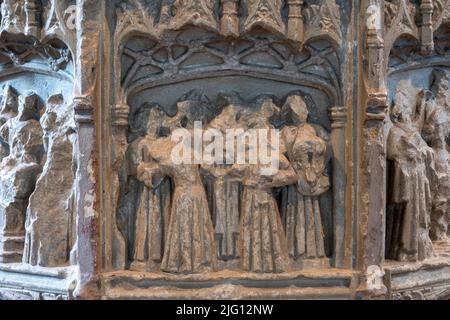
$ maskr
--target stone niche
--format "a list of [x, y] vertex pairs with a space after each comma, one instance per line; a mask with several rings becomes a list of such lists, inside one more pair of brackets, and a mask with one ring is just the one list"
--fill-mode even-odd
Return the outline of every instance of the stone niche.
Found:
[[[362, 0], [112, 0], [107, 2], [90, 0], [5, 0], [1, 2], [0, 56], [0, 299], [232, 299], [247, 298], [310, 299], [446, 299], [450, 298], [450, 156], [450, 0]], [[174, 158], [176, 148], [183, 150]]]

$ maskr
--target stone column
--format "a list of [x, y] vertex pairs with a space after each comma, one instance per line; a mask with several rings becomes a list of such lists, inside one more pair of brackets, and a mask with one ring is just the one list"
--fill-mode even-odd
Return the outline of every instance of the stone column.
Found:
[[333, 148], [332, 179], [333, 201], [333, 214], [334, 236], [334, 266], [338, 268], [344, 268], [351, 267], [351, 247], [349, 241], [351, 241], [351, 217], [346, 217], [346, 208], [345, 204], [346, 196], [346, 156], [345, 152], [346, 148], [347, 107], [334, 107], [330, 109], [330, 117], [332, 122], [331, 141]]
[[96, 206], [96, 169], [95, 165], [96, 153], [96, 145], [94, 120], [95, 114], [92, 100], [87, 97], [76, 97], [74, 100], [75, 118], [77, 125], [78, 136], [77, 153], [77, 173], [76, 192], [77, 236], [76, 248], [77, 252], [76, 258], [79, 269], [79, 276], [76, 295], [84, 295], [85, 288], [94, 278], [97, 272], [97, 248], [98, 226], [98, 212]]
[[114, 150], [110, 150], [112, 158], [112, 168], [110, 178], [110, 189], [112, 202], [110, 206], [110, 214], [107, 213], [108, 219], [106, 226], [109, 230], [108, 234], [105, 234], [105, 269], [123, 270], [125, 267], [127, 254], [125, 246], [125, 240], [119, 231], [116, 218], [116, 215], [118, 207], [120, 187], [119, 182], [119, 172], [123, 163], [128, 144], [127, 139], [127, 130], [129, 123], [129, 117], [130, 107], [123, 101], [117, 104], [112, 110], [111, 119], [112, 117], [112, 137], [114, 140]]
[[76, 59], [76, 67], [74, 109], [78, 132], [77, 159], [76, 189], [77, 239], [77, 256], [78, 274], [77, 285], [74, 296], [84, 298], [95, 298], [97, 295], [95, 282], [98, 274], [98, 230], [99, 220], [97, 170], [97, 131], [95, 126], [99, 104], [99, 100], [94, 98], [99, 96], [99, 76], [101, 65], [99, 49], [101, 40], [102, 2], [95, 0], [77, 0], [77, 35], [78, 41]]
[[433, 28], [432, 18], [433, 14], [433, 5], [432, 0], [422, 0], [421, 2], [420, 9], [422, 20], [420, 28], [421, 44], [421, 50], [424, 55], [430, 54], [434, 51]]
[[287, 0], [288, 10], [289, 8], [288, 22], [287, 35], [290, 40], [297, 42], [303, 42], [304, 38], [304, 28], [302, 12], [303, 0]]
[[360, 200], [361, 204], [359, 225], [361, 236], [361, 255], [359, 259], [359, 267], [365, 270], [370, 266], [381, 266], [384, 260], [385, 236], [385, 215], [386, 197], [385, 193], [386, 177], [386, 160], [384, 122], [387, 108], [387, 95], [385, 81], [386, 72], [384, 43], [382, 36], [381, 10], [379, 5], [370, 5], [366, 13], [366, 75], [366, 87], [367, 95], [364, 109], [362, 135], [361, 178]]
[[227, 36], [239, 37], [239, 29], [238, 6], [238, 0], [222, 0], [222, 6], [223, 14], [221, 20], [221, 31], [222, 35]]
[[33, 37], [39, 38], [40, 34], [41, 22], [40, 16], [41, 14], [41, 10], [40, 1], [36, 0], [26, 0], [25, 5], [26, 22], [26, 26], [24, 32], [26, 35], [35, 36]]

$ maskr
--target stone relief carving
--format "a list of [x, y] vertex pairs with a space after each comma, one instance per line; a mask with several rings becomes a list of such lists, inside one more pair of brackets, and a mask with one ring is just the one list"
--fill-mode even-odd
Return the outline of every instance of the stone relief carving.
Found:
[[25, 215], [29, 197], [32, 193], [37, 179], [42, 170], [41, 159], [43, 152], [43, 136], [42, 129], [39, 123], [39, 104], [37, 94], [30, 92], [19, 96], [17, 108], [18, 112], [17, 116], [8, 120], [0, 129], [2, 141], [8, 144], [10, 150], [8, 156], [3, 159], [1, 165], [0, 193], [2, 197], [2, 202], [0, 210], [1, 230], [1, 242], [0, 258], [1, 262], [20, 262], [23, 252]]
[[[295, 182], [296, 175], [291, 165], [281, 153], [279, 159], [279, 169], [277, 174], [266, 175], [261, 173], [260, 165], [237, 166], [238, 172], [241, 176], [243, 188], [240, 232], [241, 268], [246, 271], [261, 272], [285, 272], [289, 267], [286, 238], [283, 229], [278, 207], [272, 192], [272, 188], [291, 184]], [[247, 119], [249, 125], [253, 128], [266, 129], [271, 128], [268, 119], [278, 110], [270, 99], [262, 102], [260, 112], [252, 115]], [[275, 143], [270, 140], [269, 144]]]
[[[163, 38], [171, 31], [180, 30], [190, 25], [213, 31], [219, 31], [224, 36], [237, 38], [246, 34], [254, 32], [261, 28], [273, 34], [292, 40], [297, 47], [304, 41], [305, 32], [308, 38], [313, 38], [320, 35], [329, 35], [338, 43], [341, 37], [340, 24], [340, 9], [335, 0], [308, 3], [302, 0], [250, 0], [246, 1], [230, 0], [185, 0], [175, 1], [161, 0], [149, 6], [144, 0], [128, 0], [119, 2], [117, 9], [118, 25], [116, 32], [118, 37], [132, 30], [148, 33]], [[283, 9], [287, 5], [287, 11]]]
[[[34, 0], [14, 1], [6, 1], [1, 2], [0, 49], [0, 65], [7, 79], [1, 78], [3, 88], [1, 118], [1, 178], [2, 210], [0, 217], [2, 228], [2, 248], [0, 254], [2, 262], [17, 262], [44, 267], [57, 267], [67, 265], [75, 237], [75, 226], [73, 210], [75, 172], [74, 145], [76, 138], [73, 111], [69, 101], [64, 101], [63, 95], [71, 98], [72, 94], [67, 89], [71, 80], [73, 35], [71, 27], [68, 23], [70, 16], [63, 12], [74, 2], [70, 0], [59, 2], [52, 0], [43, 2]], [[20, 79], [26, 80], [30, 75], [38, 84], [42, 79], [44, 84], [30, 91], [20, 83]], [[58, 89], [61, 94], [54, 95], [48, 91], [53, 91], [55, 79], [59, 79]], [[42, 201], [43, 197], [49, 201]]]
[[[4, 89], [3, 93], [0, 114], [0, 122], [1, 126], [2, 126], [11, 119], [17, 116], [18, 108], [18, 94], [11, 86], [7, 85]], [[3, 140], [2, 138], [1, 143], [1, 155], [0, 159], [2, 160], [9, 155], [10, 149], [9, 141], [7, 139]]]
[[392, 295], [393, 300], [448, 300], [449, 295], [450, 291], [449, 285], [444, 282], [442, 283], [438, 283], [431, 286], [419, 286], [406, 290], [401, 290], [393, 292]]
[[[155, 188], [168, 176], [173, 181], [174, 187], [171, 197], [171, 205], [161, 264], [161, 271], [180, 273], [199, 272], [209, 270], [215, 267], [215, 256], [216, 252], [214, 243], [213, 228], [206, 195], [200, 175], [199, 167], [195, 165], [177, 165], [172, 162], [171, 157], [172, 148], [175, 144], [169, 137], [150, 140], [154, 133], [150, 133], [150, 137], [145, 137], [144, 155], [149, 161], [139, 163], [137, 170], [137, 178], [144, 183], [147, 188]], [[191, 101], [183, 101], [178, 104], [179, 108], [178, 114], [168, 128], [171, 132], [177, 128], [182, 128], [189, 113], [184, 113], [182, 108], [193, 107]], [[156, 228], [152, 231], [160, 232]]]
[[436, 29], [443, 23], [447, 22], [447, 24], [450, 19], [450, 2], [447, 0], [434, 0], [432, 1], [433, 11], [433, 21], [435, 25], [434, 29]]
[[[28, 0], [14, 1], [4, 0], [1, 5], [1, 18], [0, 31], [2, 40], [0, 43], [0, 54], [8, 58], [16, 65], [21, 65], [34, 59], [41, 59], [48, 63], [55, 72], [66, 68], [67, 64], [71, 61], [71, 51], [70, 49], [73, 45], [73, 30], [75, 26], [67, 21], [64, 21], [64, 14], [61, 2], [58, 4], [53, 0], [48, 2], [47, 8], [43, 8], [39, 1], [35, 0]], [[21, 34], [27, 37], [18, 41], [13, 38]], [[65, 41], [68, 45], [62, 44], [55, 39]], [[69, 4], [70, 0], [64, 2]]]
[[[73, 201], [74, 197], [74, 146], [75, 134], [73, 122], [73, 112], [68, 104], [64, 103], [61, 94], [51, 97], [44, 109], [38, 95], [32, 91], [19, 95], [12, 86], [6, 85], [3, 90], [1, 116], [2, 121], [1, 132], [2, 153], [0, 190], [2, 201], [0, 217], [1, 225], [1, 245], [0, 256], [2, 262], [18, 262], [22, 261], [27, 264], [45, 266], [63, 266], [69, 261], [69, 252], [72, 248], [75, 236], [74, 231]], [[48, 201], [43, 202], [44, 196]]]
[[330, 34], [334, 36], [335, 41], [339, 42], [341, 35], [340, 27], [341, 25], [340, 13], [340, 9], [335, 0], [327, 0], [321, 2], [318, 4], [311, 4], [307, 6], [304, 13], [306, 24], [307, 29], [311, 29], [311, 31], [306, 31], [312, 33], [313, 31], [317, 32], [319, 31], [325, 33]]
[[[239, 244], [241, 204], [240, 196], [242, 188], [238, 179], [232, 175], [233, 171], [232, 164], [225, 164], [207, 165], [203, 166], [202, 172], [205, 176], [206, 188], [212, 210], [215, 237], [217, 252], [217, 256], [219, 260], [227, 261], [237, 259], [240, 257], [238, 245]], [[227, 129], [241, 126], [238, 120], [241, 113], [245, 112], [245, 108], [238, 103], [229, 101], [231, 104], [224, 108], [222, 112], [208, 124], [207, 129], [212, 130], [216, 130], [225, 136]]]
[[13, 33], [22, 33], [20, 32], [26, 33], [27, 25], [25, 9], [25, 0], [16, 1], [14, 0], [4, 0], [1, 5], [1, 15], [2, 19], [1, 26], [1, 30]]
[[294, 258], [325, 258], [325, 254], [321, 212], [320, 208], [319, 197], [330, 188], [330, 181], [326, 173], [326, 166], [330, 158], [329, 136], [325, 129], [318, 126], [313, 126], [307, 123], [308, 110], [304, 101], [298, 96], [291, 96], [287, 100], [283, 110], [293, 125], [283, 128], [283, 135], [286, 146], [288, 158], [299, 177], [297, 184], [289, 187], [283, 200], [283, 218], [288, 241], [289, 254]]
[[[48, 99], [45, 112], [41, 119], [41, 125], [44, 132], [43, 139], [46, 161], [33, 193], [30, 198], [27, 210], [25, 227], [26, 233], [23, 263], [48, 267], [65, 265], [69, 260], [69, 256], [75, 239], [74, 230], [75, 223], [73, 213], [74, 203], [74, 183], [76, 163], [74, 158], [75, 128], [73, 113], [70, 105], [65, 102], [62, 95], [56, 95]], [[45, 197], [46, 201], [42, 201]]]
[[[315, 110], [314, 102], [308, 101], [316, 125], [293, 123], [287, 128], [289, 107], [280, 108], [280, 99], [287, 99], [286, 90], [278, 79], [295, 79], [304, 73], [311, 82], [320, 83], [332, 100], [339, 101], [341, 97], [337, 55], [333, 48], [340, 38], [340, 10], [334, 1], [308, 5], [306, 20], [310, 37], [333, 33], [329, 41], [318, 39], [304, 44], [302, 48], [290, 45], [294, 26], [302, 29], [303, 25], [295, 22], [302, 17], [302, 3], [288, 1], [288, 16], [282, 11], [283, 1], [251, 1], [247, 2], [227, 1], [187, 1], [189, 10], [176, 11], [181, 2], [161, 1], [159, 17], [154, 15], [158, 8], [144, 5], [142, 1], [122, 2], [123, 12], [136, 12], [128, 16], [120, 14], [116, 34], [120, 38], [133, 28], [141, 33], [120, 45], [120, 64], [116, 64], [121, 76], [119, 100], [124, 101], [128, 95], [128, 106], [121, 106], [119, 110], [129, 110], [130, 131], [118, 128], [116, 140], [124, 138], [118, 134], [124, 131], [126, 148], [117, 145], [117, 155], [124, 151], [124, 160], [118, 175], [117, 226], [125, 242], [125, 252], [112, 259], [118, 262], [125, 255], [127, 261], [116, 265], [134, 270], [157, 272], [188, 273], [199, 272], [204, 268], [213, 270], [234, 269], [256, 272], [281, 272], [301, 267], [302, 263], [294, 262], [289, 255], [288, 247], [296, 261], [326, 259], [330, 249], [325, 250], [325, 233], [330, 241], [331, 229], [330, 163], [331, 155], [330, 120], [326, 104]], [[193, 119], [200, 119], [206, 129], [213, 129], [223, 133], [230, 128], [250, 129], [261, 128], [272, 130], [285, 128], [285, 132], [298, 130], [304, 138], [303, 146], [313, 158], [301, 157], [294, 150], [303, 147], [295, 135], [289, 135], [289, 152], [280, 153], [280, 171], [274, 177], [258, 176], [259, 166], [214, 165], [198, 167], [202, 183], [190, 182], [199, 186], [199, 200], [189, 202], [207, 203], [210, 210], [198, 212], [198, 216], [207, 222], [206, 229], [202, 231], [208, 241], [190, 253], [183, 253], [179, 245], [173, 253], [168, 248], [181, 240], [171, 239], [172, 229], [186, 213], [177, 213], [175, 194], [181, 182], [177, 182], [173, 168], [159, 167], [158, 161], [147, 168], [154, 178], [146, 183], [138, 175], [139, 161], [149, 161], [148, 145], [154, 144], [156, 148], [169, 147], [169, 134], [181, 125], [176, 123], [178, 118], [184, 119], [182, 124], [192, 131]], [[283, 93], [274, 100], [254, 97], [239, 97], [241, 89], [230, 89], [225, 82], [212, 89], [201, 88], [205, 96], [188, 94], [183, 98], [162, 96], [146, 99], [140, 95], [156, 81], [163, 86], [169, 85], [175, 78], [202, 79], [204, 73], [220, 73], [225, 69], [233, 72], [238, 80], [243, 70], [250, 73], [263, 71], [270, 74], [268, 81], [275, 81]], [[297, 240], [308, 244], [308, 255], [300, 249], [295, 253], [294, 234]], [[291, 95], [292, 104], [305, 103], [300, 95]], [[197, 16], [195, 23], [178, 17], [181, 15]], [[183, 254], [190, 255], [195, 264], [186, 264]], [[292, 222], [299, 215], [310, 220], [303, 222]], [[203, 261], [192, 258], [196, 251], [204, 256]], [[187, 249], [196, 239], [182, 241]], [[291, 190], [288, 202], [280, 199], [288, 195], [287, 189]], [[180, 201], [189, 201], [181, 191]], [[223, 36], [231, 36], [236, 39], [230, 42]], [[322, 223], [322, 216], [327, 216], [324, 229]], [[293, 162], [297, 165], [299, 172], [293, 169]], [[141, 119], [150, 116], [147, 124]], [[286, 232], [291, 236], [289, 247]], [[145, 19], [140, 17], [144, 13], [150, 15]], [[191, 105], [198, 106], [195, 114]], [[224, 15], [216, 15], [221, 8]], [[328, 259], [322, 266], [330, 265]], [[299, 179], [303, 181], [294, 186]]]
[[222, 9], [221, 28], [221, 34], [226, 36], [239, 37], [239, 27], [238, 6], [239, 0], [221, 0], [222, 5]]
[[259, 26], [265, 28], [271, 32], [285, 34], [285, 26], [281, 16], [281, 12], [282, 2], [281, 0], [270, 1], [266, 0], [247, 0], [247, 6], [248, 16], [244, 24], [244, 30], [250, 30], [255, 26]]
[[443, 70], [435, 69], [433, 75], [433, 82], [430, 89], [433, 97], [428, 103], [425, 118], [425, 122], [422, 135], [434, 152], [434, 163], [436, 174], [433, 189], [433, 194], [430, 233], [432, 240], [446, 240], [449, 233], [450, 216], [449, 215], [450, 209], [449, 205], [450, 201], [449, 197], [450, 191], [450, 156], [448, 139], [450, 135], [450, 122], [449, 77]]
[[387, 157], [391, 162], [389, 171], [388, 193], [389, 197], [387, 209], [387, 257], [404, 261], [419, 261], [433, 256], [433, 245], [431, 240], [442, 240], [447, 238], [448, 226], [448, 191], [450, 171], [448, 164], [448, 137], [449, 133], [448, 84], [448, 76], [443, 70], [435, 69], [433, 73], [433, 82], [429, 89], [416, 90], [410, 83], [403, 80], [399, 82], [395, 99], [391, 112], [393, 126], [390, 130], [387, 143]]
[[201, 26], [215, 30], [218, 28], [218, 23], [214, 15], [214, 0], [175, 0], [173, 7], [173, 16], [170, 22], [170, 27], [176, 30], [180, 28], [185, 25], [192, 24], [197, 26]]
[[44, 36], [53, 34], [66, 35], [75, 27], [70, 6], [70, 4], [74, 4], [74, 0], [66, 0], [62, 1], [50, 0], [43, 2], [39, 0], [22, 0], [16, 1], [4, 0], [1, 5], [1, 13], [2, 21], [0, 25], [0, 31], [15, 34], [22, 34], [39, 39]]
[[[317, 273], [322, 278], [323, 267], [347, 268], [356, 273], [344, 279], [336, 271], [329, 283], [343, 281], [356, 288], [354, 278], [374, 260], [383, 262], [365, 242], [367, 237], [386, 245], [386, 257], [409, 267], [410, 263], [443, 256], [440, 245], [448, 241], [450, 216], [449, 96], [447, 58], [449, 51], [447, 26], [450, 21], [450, 0], [374, 0], [359, 12], [343, 0], [114, 0], [98, 9], [95, 1], [53, 0], [5, 0], [1, 2], [0, 61], [2, 90], [0, 112], [0, 287], [5, 267], [23, 274], [38, 272], [37, 278], [59, 273], [60, 267], [78, 263], [86, 282], [90, 272], [99, 285], [105, 277], [118, 278], [110, 287], [127, 288], [126, 281], [136, 281], [129, 287], [147, 289], [152, 280], [180, 279], [180, 287], [186, 285], [185, 279], [207, 279], [213, 283], [232, 279], [249, 291], [255, 289], [245, 281], [259, 279], [292, 284], [288, 296], [292, 295], [305, 269], [319, 266]], [[174, 165], [170, 152], [177, 144], [170, 138], [178, 129], [193, 134], [197, 120], [207, 129], [224, 134], [229, 129], [280, 131], [279, 171], [274, 175], [260, 174], [265, 165], [219, 164]], [[449, 296], [447, 283], [393, 291], [392, 298], [435, 298]], [[380, 198], [360, 196], [358, 191], [384, 189], [385, 182], [373, 188], [361, 176], [382, 173], [369, 163], [374, 159], [384, 166], [387, 158], [387, 190]], [[68, 298], [64, 295], [0, 288], [1, 297]], [[93, 252], [78, 256], [76, 240], [79, 235], [92, 241]], [[382, 210], [368, 213], [358, 207], [376, 199], [387, 209], [384, 217]], [[66, 75], [74, 83], [75, 111], [70, 89], [53, 90]], [[414, 71], [440, 67], [433, 71], [430, 86], [424, 85]], [[366, 23], [367, 47], [358, 51], [361, 28], [353, 28]], [[363, 80], [353, 50], [363, 53], [362, 63], [369, 65]], [[376, 215], [386, 219], [386, 240], [382, 228], [371, 221]], [[396, 90], [388, 118], [386, 98]], [[254, 148], [251, 140], [244, 144], [245, 150]], [[89, 193], [84, 193], [84, 183], [91, 183]], [[365, 13], [367, 19], [349, 20]], [[269, 149], [274, 149], [275, 141], [269, 140]]]
[[[331, 186], [325, 168], [330, 158], [329, 138], [325, 128], [306, 124], [307, 112], [305, 103], [299, 95], [289, 95], [284, 108], [280, 109], [271, 98], [262, 97], [249, 104], [238, 97], [226, 96], [222, 112], [213, 107], [204, 107], [205, 103], [220, 103], [207, 100], [200, 94], [191, 94], [177, 102], [177, 112], [171, 117], [156, 104], [149, 104], [148, 118], [145, 135], [133, 141], [128, 148], [126, 166], [127, 186], [122, 191], [119, 219], [129, 216], [136, 218], [129, 223], [119, 222], [125, 235], [132, 238], [131, 269], [143, 271], [163, 271], [173, 273], [191, 273], [228, 268], [255, 272], [276, 273], [290, 270], [293, 265], [289, 257], [289, 251], [295, 259], [325, 258], [324, 242], [319, 199]], [[276, 130], [270, 119], [288, 117], [293, 125], [284, 127], [282, 143], [286, 145], [279, 154], [280, 164], [277, 172], [271, 175], [261, 174], [262, 166], [249, 164], [226, 164], [176, 165], [172, 163], [171, 153], [176, 144], [170, 136], [176, 129], [193, 130], [195, 120], [204, 122], [207, 128], [223, 134], [230, 128]], [[288, 196], [279, 202], [274, 196], [275, 188], [288, 187]], [[124, 224], [135, 226], [132, 236]], [[250, 139], [245, 146], [246, 151], [253, 147]], [[134, 192], [125, 191], [128, 187], [138, 191], [137, 199]], [[132, 202], [139, 204], [133, 208]]]
[[411, 29], [415, 29], [415, 17], [418, 10], [416, 5], [413, 1], [407, 0], [384, 0], [384, 7], [385, 25], [389, 28], [400, 25], [402, 25]]

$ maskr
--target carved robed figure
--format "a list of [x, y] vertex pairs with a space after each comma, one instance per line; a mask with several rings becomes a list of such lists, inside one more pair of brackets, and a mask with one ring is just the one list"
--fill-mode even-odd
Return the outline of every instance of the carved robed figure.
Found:
[[0, 196], [2, 200], [0, 207], [0, 262], [18, 262], [22, 260], [25, 231], [25, 216], [28, 200], [35, 187], [38, 176], [42, 170], [41, 159], [43, 152], [43, 133], [39, 121], [39, 105], [38, 96], [33, 92], [29, 92], [19, 96], [18, 115], [8, 120], [0, 129], [0, 138], [10, 146], [10, 154], [1, 162], [0, 179]]
[[[216, 253], [213, 228], [206, 193], [200, 176], [199, 165], [193, 164], [178, 164], [173, 161], [172, 151], [178, 142], [172, 141], [171, 137], [165, 137], [153, 139], [148, 138], [145, 150], [145, 158], [150, 160], [139, 164], [137, 168], [137, 177], [150, 189], [155, 188], [155, 181], [159, 181], [167, 176], [172, 179], [174, 186], [172, 197], [170, 213], [164, 247], [164, 251], [161, 266], [161, 271], [176, 273], [195, 273], [214, 269], [216, 262]], [[176, 129], [183, 129], [184, 114], [179, 115], [172, 121], [171, 132]], [[180, 114], [184, 111], [179, 109]]]
[[391, 239], [388, 245], [388, 257], [404, 261], [414, 261], [423, 260], [432, 256], [433, 248], [429, 234], [432, 199], [430, 180], [434, 174], [434, 156], [433, 151], [422, 138], [421, 133], [424, 117], [424, 92], [416, 93], [408, 82], [402, 81], [399, 85], [395, 99], [395, 104], [392, 109], [393, 126], [389, 132], [387, 142], [387, 157], [392, 163], [391, 187], [390, 198], [388, 210], [394, 217], [394, 221], [387, 227], [393, 229]]
[[296, 184], [283, 189], [282, 212], [290, 256], [294, 258], [312, 259], [325, 257], [324, 237], [319, 197], [329, 189], [330, 185], [329, 178], [326, 174], [326, 167], [330, 157], [329, 147], [327, 143], [329, 139], [325, 129], [318, 126], [313, 126], [307, 123], [308, 111], [306, 104], [300, 96], [293, 95], [288, 98], [283, 108], [284, 116], [289, 118], [292, 124], [283, 128], [282, 135], [286, 154], [299, 178]]

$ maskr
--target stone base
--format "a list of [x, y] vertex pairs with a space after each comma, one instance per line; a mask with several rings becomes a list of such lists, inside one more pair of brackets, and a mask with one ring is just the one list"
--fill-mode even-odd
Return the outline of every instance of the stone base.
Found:
[[385, 284], [388, 289], [388, 299], [399, 300], [434, 300], [439, 299], [446, 300], [450, 300], [450, 242], [443, 242], [436, 244], [435, 249], [436, 257], [421, 262], [413, 263], [403, 263], [392, 261], [387, 261], [384, 267], [385, 271]]
[[101, 291], [103, 299], [354, 299], [354, 292], [358, 285], [359, 273], [354, 271], [347, 270], [327, 269], [328, 270], [302, 271], [289, 272], [280, 274], [259, 274], [234, 271], [222, 271], [213, 273], [190, 275], [176, 275], [161, 273], [144, 273], [128, 271], [106, 273], [101, 276]]
[[0, 299], [62, 299], [85, 298], [116, 299], [288, 299], [450, 299], [450, 243], [441, 243], [436, 246], [436, 257], [417, 263], [410, 263], [387, 261], [384, 266], [385, 275], [383, 279], [387, 291], [368, 290], [365, 281], [365, 276], [362, 272], [353, 270], [309, 268], [309, 270], [295, 271], [278, 274], [261, 274], [227, 270], [211, 273], [178, 275], [156, 272], [121, 271], [102, 273], [92, 284], [96, 291], [95, 296], [73, 297], [72, 293], [75, 288], [74, 276], [76, 268], [72, 267], [58, 268], [43, 268], [20, 264], [0, 264]]
[[0, 235], [0, 263], [18, 263], [22, 262], [23, 249], [24, 245], [24, 236], [4, 236]]
[[72, 298], [72, 294], [75, 285], [73, 281], [74, 267], [58, 268], [46, 268], [34, 267], [22, 264], [0, 264], [0, 300], [66, 300]]

